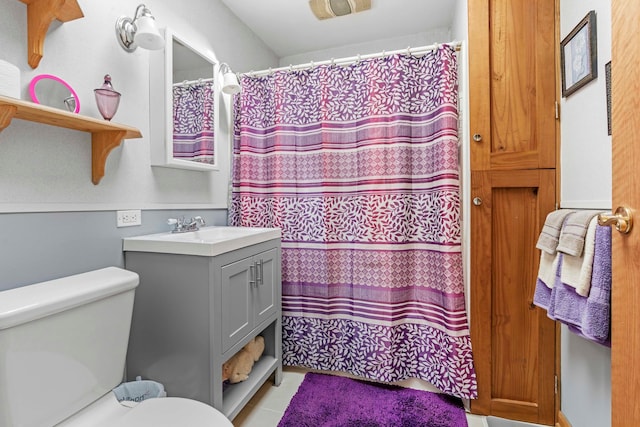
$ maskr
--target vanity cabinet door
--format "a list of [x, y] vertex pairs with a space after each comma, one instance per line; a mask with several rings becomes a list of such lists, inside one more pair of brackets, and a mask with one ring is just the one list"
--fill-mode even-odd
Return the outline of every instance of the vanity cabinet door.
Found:
[[222, 338], [222, 352], [226, 352], [230, 348], [253, 329], [252, 286], [250, 282], [254, 280], [254, 263], [252, 258], [246, 258], [239, 261], [223, 266], [221, 274], [221, 296], [222, 308], [221, 312]]
[[225, 352], [264, 321], [273, 316], [279, 308], [280, 266], [279, 250], [274, 248], [223, 266], [221, 276], [222, 328], [222, 340], [223, 352]]
[[254, 256], [253, 259], [256, 264], [257, 282], [254, 289], [253, 308], [255, 317], [254, 319], [255, 325], [259, 325], [262, 321], [266, 320], [275, 313], [278, 308], [278, 303], [279, 299], [278, 292], [278, 287], [281, 283], [280, 278], [280, 268], [279, 251], [274, 248]]

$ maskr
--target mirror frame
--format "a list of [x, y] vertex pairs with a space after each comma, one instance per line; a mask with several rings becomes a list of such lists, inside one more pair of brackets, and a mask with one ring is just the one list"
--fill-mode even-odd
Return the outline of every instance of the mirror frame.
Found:
[[[79, 113], [80, 109], [80, 100], [77, 94], [73, 88], [65, 81], [59, 77], [54, 75], [48, 74], [39, 74], [34, 77], [30, 82], [29, 86], [29, 90], [30, 96], [33, 102], [42, 105], [48, 105], [42, 103], [37, 96], [36, 91], [36, 86], [40, 81], [45, 80], [52, 80], [63, 85], [69, 90], [70, 94], [74, 97], [76, 102], [75, 109], [72, 113]], [[70, 111], [68, 110], [62, 110], [65, 111]]]
[[[219, 63], [214, 56], [178, 35], [168, 26], [164, 31], [165, 47], [160, 51], [150, 51], [150, 125], [151, 147], [151, 165], [201, 171], [220, 171], [219, 132], [219, 109], [221, 104], [219, 100], [220, 93], [219, 80]], [[174, 40], [211, 64], [214, 81], [214, 164], [209, 164], [181, 159], [173, 157], [173, 46]]]

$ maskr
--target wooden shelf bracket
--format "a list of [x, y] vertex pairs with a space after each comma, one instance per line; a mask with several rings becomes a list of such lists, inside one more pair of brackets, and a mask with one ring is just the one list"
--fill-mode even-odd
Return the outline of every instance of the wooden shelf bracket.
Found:
[[66, 22], [84, 17], [82, 10], [76, 0], [19, 0], [27, 5], [27, 10], [28, 52], [27, 56], [29, 65], [34, 69], [38, 67], [39, 63], [43, 56], [44, 48], [44, 41], [51, 22], [56, 19], [62, 22]]
[[107, 131], [103, 132], [96, 132], [92, 133], [92, 181], [94, 185], [97, 185], [105, 174], [105, 166], [107, 158], [110, 152], [121, 144], [122, 140], [126, 136], [126, 131]]

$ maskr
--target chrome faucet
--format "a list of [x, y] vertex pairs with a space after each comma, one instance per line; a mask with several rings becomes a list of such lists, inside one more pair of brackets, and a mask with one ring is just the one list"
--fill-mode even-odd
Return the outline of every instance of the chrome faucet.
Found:
[[178, 218], [172, 218], [168, 219], [167, 224], [174, 225], [174, 229], [170, 231], [173, 233], [181, 233], [194, 231], [198, 231], [201, 226], [205, 226], [205, 222], [203, 218], [198, 216], [192, 218], [187, 222], [184, 217]]

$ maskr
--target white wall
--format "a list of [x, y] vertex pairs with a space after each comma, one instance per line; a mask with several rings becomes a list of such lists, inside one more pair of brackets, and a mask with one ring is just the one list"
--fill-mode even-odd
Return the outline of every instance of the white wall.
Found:
[[[139, 1], [115, 0], [106, 2], [80, 1], [84, 18], [62, 24], [56, 21], [51, 25], [44, 44], [44, 57], [35, 71], [27, 63], [26, 5], [16, 0], [0, 0], [0, 58], [20, 67], [22, 99], [28, 100], [28, 83], [35, 75], [44, 73], [58, 75], [74, 87], [81, 101], [81, 114], [100, 118], [93, 97], [93, 89], [101, 85], [104, 74], [111, 74], [114, 88], [122, 93], [120, 107], [113, 121], [130, 125], [140, 129], [144, 138], [126, 140], [108, 156], [104, 178], [97, 187], [91, 183], [91, 155], [89, 134], [14, 119], [10, 126], [0, 133], [0, 212], [41, 211], [80, 211], [134, 208], [145, 209], [159, 209], [218, 208], [226, 206], [226, 184], [212, 178], [210, 173], [150, 167], [148, 52], [140, 48], [132, 53], [125, 52], [118, 44], [114, 31], [115, 20], [121, 15], [132, 16]], [[213, 51], [218, 60], [229, 63], [235, 70], [267, 68], [278, 64], [275, 55], [218, 0], [186, 0], [179, 2], [150, 0], [145, 3], [155, 16], [159, 27], [170, 26], [190, 40]]]
[[607, 210], [611, 208], [611, 136], [607, 135], [606, 91], [605, 76], [605, 64], [611, 60], [611, 12], [610, 0], [562, 0], [560, 8], [560, 34], [562, 40], [583, 19], [590, 10], [596, 10], [597, 32], [597, 78], [569, 96], [561, 100], [561, 208], [590, 208]]
[[366, 43], [352, 44], [330, 49], [316, 51], [280, 58], [279, 66], [284, 66], [308, 63], [312, 61], [316, 62], [355, 56], [359, 54], [363, 55], [395, 50], [404, 49], [408, 47], [417, 47], [452, 41], [450, 33], [450, 29], [442, 28], [444, 29], [435, 29], [404, 37], [395, 38], [371, 41]]
[[[560, 28], [561, 40], [579, 23], [590, 10], [596, 10], [598, 54], [597, 58], [598, 78], [561, 101], [561, 208], [590, 208], [607, 210], [611, 208], [611, 137], [607, 135], [605, 64], [611, 60], [611, 0], [563, 0], [560, 4], [561, 27]], [[561, 407], [563, 413], [574, 427], [611, 426], [611, 350], [586, 340], [570, 332], [565, 325], [561, 330]]]

